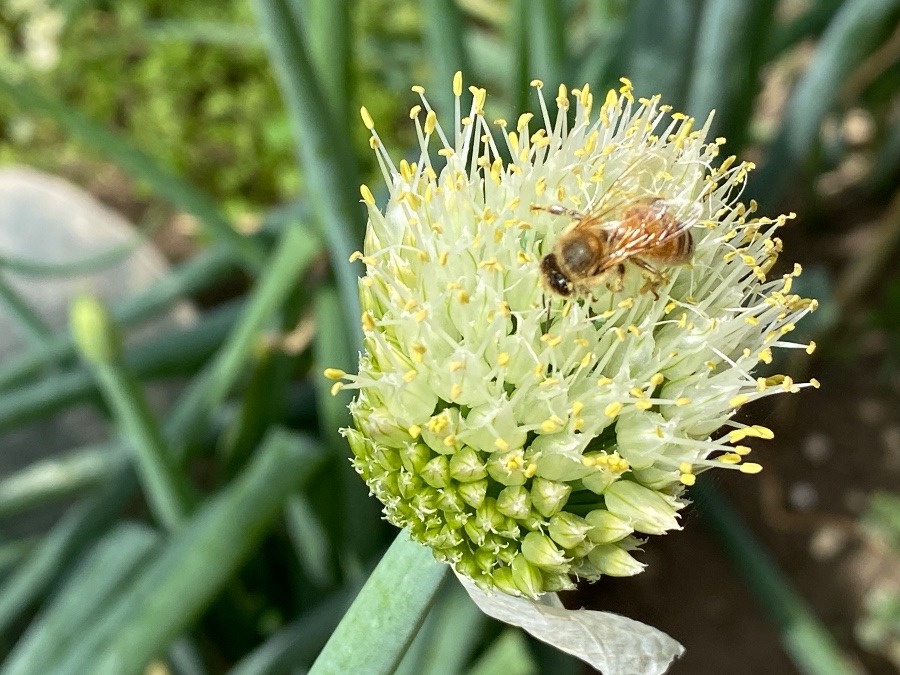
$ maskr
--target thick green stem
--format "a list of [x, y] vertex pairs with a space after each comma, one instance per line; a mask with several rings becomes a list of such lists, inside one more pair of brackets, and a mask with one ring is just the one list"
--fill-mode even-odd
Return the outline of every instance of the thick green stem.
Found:
[[448, 566], [435, 561], [429, 549], [411, 540], [404, 530], [399, 534], [374, 571], [313, 665], [309, 675], [334, 675], [365, 672], [371, 675], [386, 675], [393, 673], [422, 623], [448, 570]]

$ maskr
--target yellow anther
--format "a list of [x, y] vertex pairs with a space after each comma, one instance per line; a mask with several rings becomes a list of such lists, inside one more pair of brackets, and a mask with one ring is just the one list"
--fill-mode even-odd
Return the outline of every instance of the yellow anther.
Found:
[[462, 386], [458, 383], [456, 383], [451, 387], [450, 396], [451, 399], [457, 399], [462, 393]]
[[419, 425], [413, 425], [409, 426], [407, 430], [409, 434], [413, 439], [417, 439], [420, 436], [422, 429]]
[[494, 256], [483, 261], [479, 265], [479, 267], [495, 272], [503, 272], [503, 267], [501, 263], [497, 261], [497, 260]]
[[464, 290], [460, 290], [457, 295], [457, 300], [458, 298], [459, 303], [464, 305], [469, 303], [470, 297], [468, 293]]
[[726, 464], [738, 464], [742, 461], [742, 457], [735, 453], [725, 453], [716, 459]]
[[808, 383], [814, 388], [819, 389], [821, 385], [819, 381], [815, 378], [811, 378]]
[[737, 408], [743, 405], [749, 401], [749, 396], [744, 394], [740, 394], [733, 397], [729, 402], [729, 407]]
[[762, 466], [757, 463], [745, 463], [740, 466], [740, 472], [747, 474], [754, 474], [758, 473], [762, 470]]
[[409, 118], [413, 120], [417, 118], [422, 109], [421, 105], [414, 105], [409, 112]]
[[642, 410], [649, 410], [653, 405], [652, 401], [648, 399], [640, 399], [634, 404], [637, 409]]
[[551, 347], [555, 347], [562, 343], [563, 339], [561, 336], [554, 336], [550, 334], [543, 334], [540, 339]]
[[324, 374], [326, 378], [334, 380], [340, 380], [346, 376], [346, 371], [336, 368], [328, 368], [324, 370]]
[[572, 411], [573, 415], [577, 416], [581, 413], [584, 408], [584, 404], [580, 401], [575, 401], [572, 406]]
[[745, 318], [744, 316], [744, 321], [748, 324], [752, 326], [756, 326], [760, 323], [759, 322], [758, 318], [754, 316], [746, 316]]
[[642, 333], [641, 329], [636, 325], [633, 324], [628, 327], [628, 331], [634, 335], [636, 337], [640, 337]]
[[728, 433], [728, 438], [729, 442], [734, 443], [742, 440], [748, 436], [747, 430], [742, 428], [740, 429], [735, 429]]
[[538, 88], [542, 88], [544, 85], [543, 81], [539, 79], [535, 79], [531, 80], [530, 85], [532, 87]]
[[688, 405], [691, 403], [691, 399], [688, 397], [680, 397], [675, 401], [675, 405], [679, 407], [683, 406]]
[[365, 126], [370, 130], [374, 130], [374, 122], [369, 112], [365, 106], [360, 108], [360, 114]]
[[538, 468], [535, 462], [530, 462], [526, 467], [523, 472], [526, 478], [531, 478], [535, 476]]
[[363, 253], [359, 251], [354, 251], [349, 257], [347, 261], [351, 263], [364, 258]]
[[622, 403], [618, 402], [613, 402], [604, 407], [604, 414], [611, 419], [616, 417], [621, 412], [624, 407]]
[[445, 267], [449, 259], [449, 251], [442, 251], [438, 257], [438, 264]]
[[559, 430], [560, 426], [552, 419], [546, 419], [541, 424], [541, 430], [545, 433], [553, 433]]
[[771, 364], [773, 358], [772, 356], [772, 352], [770, 348], [765, 348], [760, 352], [758, 356], [759, 360], [766, 364]]
[[422, 309], [413, 315], [413, 319], [418, 323], [420, 323], [426, 319], [428, 315], [427, 309]]
[[587, 367], [595, 357], [595, 354], [592, 352], [587, 352], [582, 358], [579, 365], [583, 368]]
[[752, 449], [747, 446], [740, 445], [734, 447], [734, 452], [740, 456], [745, 456], [750, 453]]
[[449, 433], [443, 440], [443, 445], [447, 447], [451, 447], [455, 445], [457, 440], [455, 435]]
[[498, 449], [502, 451], [508, 451], [509, 447], [508, 442], [501, 438], [497, 438], [494, 442], [494, 446]]
[[337, 393], [343, 389], [345, 385], [341, 382], [335, 382], [330, 389], [330, 394], [333, 396], [337, 395]]
[[617, 306], [621, 309], [630, 309], [634, 306], [634, 301], [632, 297], [628, 297], [619, 302]]
[[370, 189], [365, 183], [360, 186], [360, 193], [363, 201], [368, 205], [375, 205], [375, 200], [373, 194]]
[[449, 363], [449, 368], [451, 372], [456, 372], [464, 368], [465, 366], [464, 362], [460, 361], [453, 361]]
[[516, 126], [517, 131], [521, 132], [528, 127], [528, 125], [533, 117], [533, 113], [524, 113], [519, 116]]
[[813, 354], [816, 349], [817, 345], [816, 345], [815, 341], [810, 341], [805, 350], [807, 354]]
[[597, 386], [608, 386], [608, 385], [613, 383], [613, 379], [612, 379], [608, 377], [604, 376], [597, 379]]
[[429, 110], [426, 116], [426, 119], [423, 128], [426, 134], [432, 134], [436, 126], [437, 122], [437, 118], [436, 114], [434, 110]]
[[626, 333], [624, 329], [619, 327], [614, 328], [614, 333], [616, 334], [617, 338], [620, 342], [625, 342]]
[[362, 314], [361, 319], [362, 325], [364, 330], [368, 332], [375, 330], [376, 326], [374, 318], [370, 312], [367, 311]]
[[424, 87], [420, 85], [414, 85], [411, 87], [411, 91], [421, 96], [424, 95], [425, 91]]
[[404, 374], [403, 377], [404, 382], [409, 383], [413, 381], [417, 377], [417, 372], [415, 369], [411, 369]]
[[510, 356], [508, 352], [503, 352], [498, 355], [497, 360], [497, 364], [502, 367], [507, 365], [510, 360]]
[[453, 90], [454, 96], [458, 97], [462, 95], [463, 80], [463, 76], [461, 71], [457, 71], [453, 77]]
[[766, 427], [759, 425], [754, 425], [750, 428], [753, 433], [747, 435], [752, 435], [759, 438], [766, 440], [770, 440], [774, 438], [774, 432]]
[[665, 381], [665, 376], [661, 373], [656, 373], [651, 377], [649, 382], [650, 386], [655, 388], [660, 385]]

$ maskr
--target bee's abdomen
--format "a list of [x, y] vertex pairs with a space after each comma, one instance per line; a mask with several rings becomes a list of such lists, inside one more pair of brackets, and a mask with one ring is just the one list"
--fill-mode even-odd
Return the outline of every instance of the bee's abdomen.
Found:
[[667, 264], [680, 264], [687, 263], [693, 255], [694, 251], [694, 244], [692, 235], [688, 230], [678, 236], [646, 252], [641, 257]]

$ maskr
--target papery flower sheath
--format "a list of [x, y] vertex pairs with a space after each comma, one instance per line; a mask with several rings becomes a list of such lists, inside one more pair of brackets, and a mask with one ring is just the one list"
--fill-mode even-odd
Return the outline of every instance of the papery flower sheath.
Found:
[[[679, 528], [678, 514], [698, 473], [715, 467], [757, 473], [761, 465], [747, 461], [746, 437], [772, 438], [771, 430], [735, 421], [735, 411], [748, 401], [818, 383], [797, 384], [789, 376], [754, 377], [756, 366], [771, 363], [774, 349], [815, 347], [787, 339], [796, 322], [817, 304], [791, 292], [799, 265], [786, 275], [767, 278], [782, 245], [774, 233], [789, 217], [765, 218], [738, 201], [751, 165], [731, 157], [717, 162], [723, 139], [706, 140], [708, 128], [660, 103], [659, 97], [635, 100], [630, 81], [608, 94], [595, 113], [590, 89], [559, 89], [552, 118], [540, 82], [535, 82], [541, 114], [522, 114], [511, 129], [505, 121], [484, 119], [485, 90], [472, 86], [469, 113], [462, 116], [462, 77], [454, 78], [456, 111], [451, 128], [442, 127], [420, 88], [421, 103], [410, 111], [420, 144], [419, 161], [394, 164], [384, 149], [369, 113], [361, 110], [390, 195], [383, 214], [368, 187], [360, 189], [370, 217], [363, 251], [352, 256], [367, 267], [360, 284], [365, 341], [357, 375], [329, 368], [336, 389], [356, 389], [351, 408], [354, 428], [345, 429], [356, 469], [383, 505], [385, 516], [483, 588], [529, 596], [572, 587], [573, 580], [634, 575], [644, 567], [633, 554], [648, 536]], [[561, 210], [581, 213], [605, 203], [612, 226], [629, 203], [663, 200], [676, 219], [689, 220], [693, 247], [690, 263], [662, 267], [665, 276], [654, 292], [646, 292], [646, 271], [628, 264], [620, 284], [597, 283], [589, 292], [565, 298], [549, 292], [539, 265], [574, 220]]]

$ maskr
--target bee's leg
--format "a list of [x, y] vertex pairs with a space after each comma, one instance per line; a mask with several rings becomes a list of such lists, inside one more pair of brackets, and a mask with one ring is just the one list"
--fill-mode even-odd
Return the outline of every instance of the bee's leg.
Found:
[[583, 213], [573, 209], [569, 209], [558, 204], [552, 204], [548, 206], [544, 206], [532, 204], [529, 208], [533, 211], [545, 211], [555, 215], [565, 215], [574, 220], [579, 220], [583, 219], [584, 215]]
[[663, 285], [669, 281], [666, 275], [645, 261], [639, 258], [633, 257], [629, 259], [635, 264], [649, 274], [644, 285], [640, 290], [641, 294], [648, 292], [652, 293], [655, 299], [659, 299], [658, 289]]
[[618, 263], [613, 270], [613, 279], [606, 284], [608, 290], [613, 294], [620, 293], [624, 287], [624, 278], [626, 270], [623, 263]]

